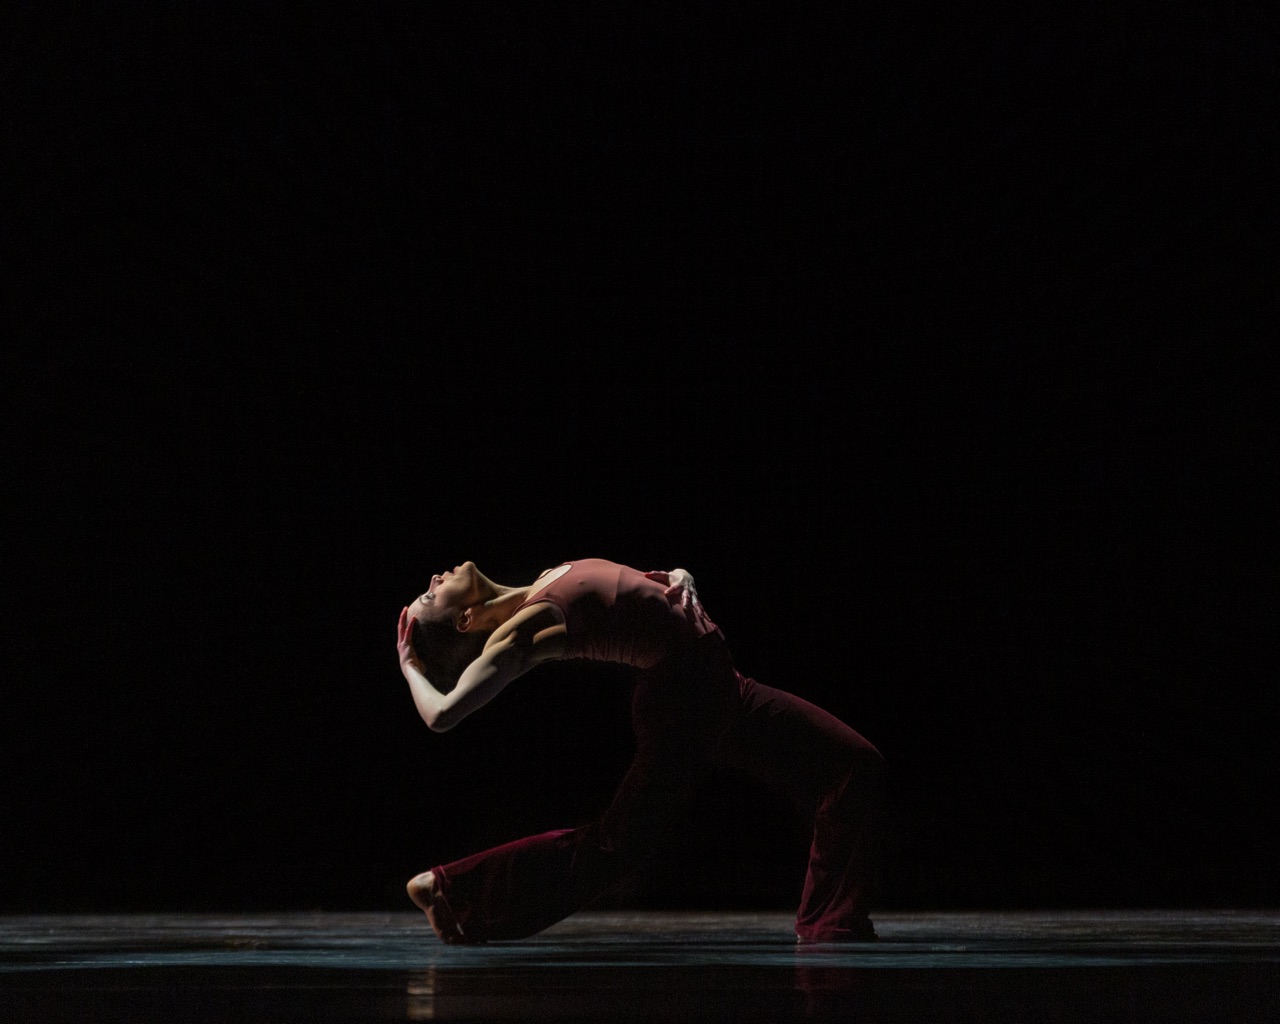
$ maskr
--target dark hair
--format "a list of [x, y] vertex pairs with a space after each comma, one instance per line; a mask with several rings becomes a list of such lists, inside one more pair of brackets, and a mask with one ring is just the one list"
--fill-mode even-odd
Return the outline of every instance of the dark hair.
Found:
[[447, 693], [453, 690], [466, 667], [480, 655], [491, 632], [459, 632], [451, 620], [446, 618], [435, 620], [417, 619], [411, 637], [414, 649], [423, 666], [428, 681], [440, 692]]

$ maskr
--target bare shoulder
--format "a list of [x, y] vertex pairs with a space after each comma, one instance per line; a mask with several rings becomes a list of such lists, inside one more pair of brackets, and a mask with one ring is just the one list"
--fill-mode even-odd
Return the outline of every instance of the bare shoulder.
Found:
[[495, 630], [486, 644], [486, 649], [499, 645], [505, 646], [510, 645], [526, 648], [532, 661], [552, 660], [563, 656], [566, 649], [566, 631], [563, 615], [559, 608], [547, 602], [540, 602], [522, 608]]

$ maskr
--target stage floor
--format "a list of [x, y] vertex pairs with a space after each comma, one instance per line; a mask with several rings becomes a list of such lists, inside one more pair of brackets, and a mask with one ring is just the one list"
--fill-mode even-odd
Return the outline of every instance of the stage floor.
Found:
[[0, 1022], [69, 1022], [490, 1020], [889, 1021], [1228, 1021], [1280, 1021], [1280, 912], [1223, 912], [887, 913], [876, 917], [881, 942], [840, 946], [796, 946], [785, 914], [715, 913], [582, 913], [531, 940], [474, 947], [440, 946], [419, 914], [0, 916]]

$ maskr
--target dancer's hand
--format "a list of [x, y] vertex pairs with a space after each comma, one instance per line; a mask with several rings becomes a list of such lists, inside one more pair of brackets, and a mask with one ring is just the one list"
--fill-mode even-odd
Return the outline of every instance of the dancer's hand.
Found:
[[686, 570], [677, 567], [669, 572], [657, 571], [645, 573], [646, 578], [666, 585], [665, 595], [669, 597], [679, 594], [682, 607], [701, 616], [705, 614], [698, 597], [693, 576]]
[[412, 671], [425, 676], [424, 668], [415, 651], [412, 641], [413, 627], [417, 619], [410, 616], [407, 605], [400, 614], [397, 630], [397, 647], [402, 674], [409, 678], [409, 672]]

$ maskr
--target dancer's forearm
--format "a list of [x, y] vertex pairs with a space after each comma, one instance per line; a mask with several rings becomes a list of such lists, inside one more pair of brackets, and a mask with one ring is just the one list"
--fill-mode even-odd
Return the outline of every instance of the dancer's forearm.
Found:
[[446, 694], [441, 693], [429, 682], [417, 664], [405, 663], [403, 670], [419, 713], [430, 729], [437, 732], [447, 731], [471, 713], [490, 701], [510, 682], [530, 669], [534, 663], [531, 648], [526, 644], [517, 644], [512, 635], [490, 646], [464, 670], [453, 690]]
[[437, 731], [441, 713], [444, 708], [446, 696], [438, 691], [421, 672], [412, 666], [405, 666], [403, 673], [409, 685], [412, 698], [419, 714], [430, 729]]

